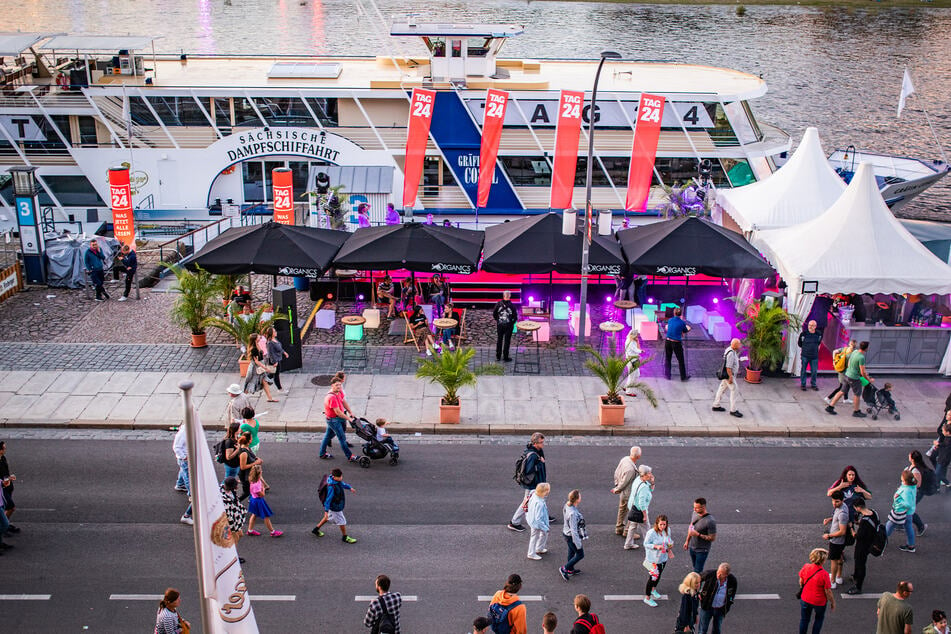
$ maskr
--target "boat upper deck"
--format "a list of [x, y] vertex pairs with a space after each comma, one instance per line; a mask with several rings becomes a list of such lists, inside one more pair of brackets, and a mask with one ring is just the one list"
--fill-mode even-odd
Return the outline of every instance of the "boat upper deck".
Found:
[[[323, 89], [362, 90], [408, 89], [421, 86], [449, 87], [448, 82], [431, 81], [429, 77], [429, 59], [425, 57], [363, 58], [232, 56], [189, 56], [186, 61], [160, 57], [155, 60], [151, 90], [187, 88], [211, 94], [220, 89], [232, 95], [236, 89]], [[751, 74], [723, 68], [666, 62], [619, 61], [609, 64], [602, 73], [598, 88], [601, 93], [659, 93], [674, 99], [720, 99], [731, 101], [759, 97], [767, 91], [764, 80]], [[465, 89], [497, 88], [514, 91], [556, 91], [564, 89], [583, 90], [590, 89], [597, 63], [590, 60], [538, 60], [498, 59], [498, 69], [506, 71], [493, 77], [467, 77]], [[295, 63], [305, 76], [307, 67], [340, 70], [331, 77], [270, 77], [276, 63], [289, 70]], [[145, 77], [140, 75], [104, 75], [93, 83], [99, 86], [145, 86]], [[152, 59], [146, 59], [147, 70], [153, 67]]]

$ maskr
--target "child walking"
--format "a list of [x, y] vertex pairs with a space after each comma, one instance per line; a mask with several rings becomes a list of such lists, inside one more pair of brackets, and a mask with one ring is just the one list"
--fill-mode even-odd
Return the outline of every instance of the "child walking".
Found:
[[265, 492], [269, 487], [262, 475], [262, 469], [260, 465], [254, 465], [250, 470], [249, 476], [251, 497], [248, 510], [250, 516], [247, 534], [251, 536], [260, 536], [260, 532], [254, 530], [255, 519], [261, 517], [270, 532], [270, 536], [275, 538], [284, 535], [282, 531], [274, 529], [270, 518], [274, 514], [265, 500]]
[[528, 503], [527, 520], [531, 530], [527, 558], [534, 560], [543, 559], [540, 555], [548, 552], [547, 547], [550, 526], [548, 509], [546, 499], [550, 491], [550, 483], [539, 483], [536, 488]]

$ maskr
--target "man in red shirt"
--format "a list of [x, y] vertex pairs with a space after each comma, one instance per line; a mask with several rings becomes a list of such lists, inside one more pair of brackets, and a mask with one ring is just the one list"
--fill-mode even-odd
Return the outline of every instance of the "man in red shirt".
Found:
[[324, 403], [326, 422], [326, 431], [320, 447], [319, 458], [328, 459], [334, 457], [327, 451], [330, 440], [336, 435], [344, 453], [350, 462], [355, 462], [359, 459], [351, 453], [347, 442], [345, 432], [345, 424], [352, 418], [344, 408], [342, 391], [342, 381], [336, 379], [331, 382], [330, 392], [325, 396]]

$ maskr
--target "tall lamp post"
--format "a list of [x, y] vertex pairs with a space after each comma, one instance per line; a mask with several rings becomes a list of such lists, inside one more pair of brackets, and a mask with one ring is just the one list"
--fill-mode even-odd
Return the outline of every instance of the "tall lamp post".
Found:
[[592, 181], [593, 159], [594, 129], [598, 83], [603, 65], [607, 59], [615, 60], [621, 59], [621, 55], [613, 51], [603, 51], [600, 55], [600, 61], [595, 75], [588, 117], [588, 146], [586, 170], [586, 202], [582, 241], [581, 283], [579, 315], [579, 328], [578, 339], [579, 345], [584, 345], [586, 328], [589, 255], [593, 217], [592, 199]]

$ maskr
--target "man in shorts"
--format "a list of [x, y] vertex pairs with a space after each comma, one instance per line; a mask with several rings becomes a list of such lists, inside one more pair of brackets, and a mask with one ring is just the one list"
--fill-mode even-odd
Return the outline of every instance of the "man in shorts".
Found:
[[832, 589], [843, 583], [842, 574], [843, 556], [845, 545], [845, 538], [849, 522], [849, 509], [844, 503], [844, 494], [840, 491], [834, 491], [831, 496], [834, 511], [832, 516], [824, 520], [823, 524], [829, 526], [829, 532], [823, 535], [824, 539], [828, 540], [829, 544], [830, 575], [832, 580]]
[[[860, 410], [863, 388], [862, 378], [871, 383], [875, 381], [867, 374], [866, 363], [866, 356], [869, 345], [869, 341], [861, 341], [857, 350], [850, 355], [845, 373], [848, 384], [853, 393], [853, 417], [865, 418], [866, 414]], [[844, 391], [835, 395], [824, 410], [828, 413], [833, 415], [837, 414], [834, 407], [837, 402], [844, 395]]]
[[354, 544], [357, 540], [347, 535], [347, 521], [343, 512], [346, 504], [345, 491], [350, 490], [356, 493], [356, 489], [342, 480], [342, 471], [336, 467], [327, 478], [327, 491], [324, 503], [324, 515], [312, 531], [318, 538], [326, 535], [320, 530], [323, 525], [329, 521], [337, 525], [340, 529], [343, 543]]

